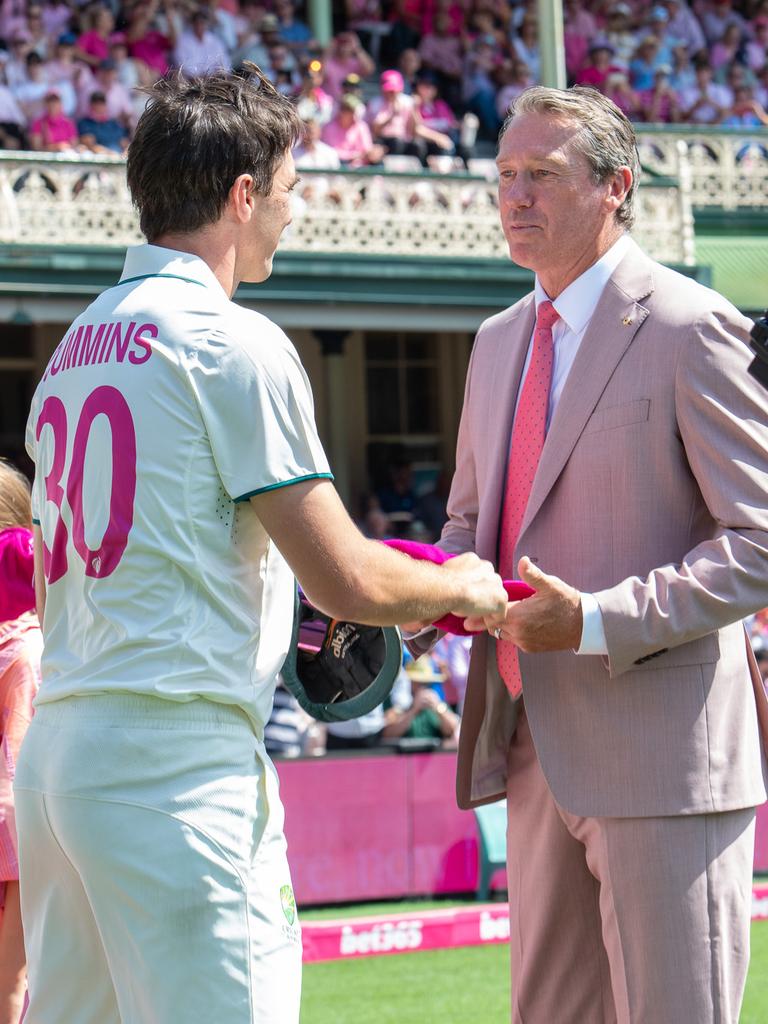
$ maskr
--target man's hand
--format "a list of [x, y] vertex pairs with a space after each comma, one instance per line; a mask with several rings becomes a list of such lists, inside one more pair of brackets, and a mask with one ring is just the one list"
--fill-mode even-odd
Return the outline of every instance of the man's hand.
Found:
[[[518, 564], [518, 577], [535, 589], [537, 593], [526, 599], [508, 604], [505, 618], [497, 638], [515, 643], [522, 650], [529, 653], [573, 649], [577, 649], [580, 645], [583, 625], [580, 592], [557, 577], [542, 572], [527, 557], [523, 557]], [[473, 616], [465, 622], [465, 628], [475, 630], [483, 628], [491, 632], [500, 625], [488, 619], [483, 620]]]
[[484, 629], [502, 625], [506, 620], [507, 596], [500, 576], [495, 572], [492, 563], [480, 559], [473, 553], [469, 552], [447, 560], [440, 569], [444, 572], [456, 574], [459, 587], [457, 605], [450, 611], [459, 617], [478, 616], [484, 619]]

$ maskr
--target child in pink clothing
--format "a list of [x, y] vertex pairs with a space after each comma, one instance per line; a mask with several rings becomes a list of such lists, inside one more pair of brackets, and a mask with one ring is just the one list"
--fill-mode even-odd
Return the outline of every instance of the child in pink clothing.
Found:
[[16, 1022], [21, 1019], [26, 987], [26, 968], [20, 910], [15, 818], [12, 786], [19, 749], [33, 712], [31, 705], [39, 684], [42, 637], [34, 607], [31, 513], [28, 485], [24, 477], [6, 463], [0, 461], [0, 1020]]

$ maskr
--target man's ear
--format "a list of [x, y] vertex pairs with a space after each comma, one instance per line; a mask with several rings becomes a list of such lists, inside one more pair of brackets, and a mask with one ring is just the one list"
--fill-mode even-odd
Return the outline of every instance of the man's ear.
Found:
[[253, 213], [253, 192], [254, 182], [252, 176], [248, 174], [241, 174], [235, 180], [230, 190], [229, 197], [229, 205], [232, 213], [237, 220], [242, 223], [249, 222]]

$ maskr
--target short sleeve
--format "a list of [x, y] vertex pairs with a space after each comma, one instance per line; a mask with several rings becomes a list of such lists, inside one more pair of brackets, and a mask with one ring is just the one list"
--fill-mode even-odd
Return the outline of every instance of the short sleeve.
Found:
[[235, 339], [223, 333], [216, 334], [197, 347], [191, 356], [188, 371], [210, 442], [213, 454], [224, 488], [234, 501], [243, 501], [257, 494], [301, 481], [316, 478], [332, 478], [327, 459], [317, 433], [310, 385], [297, 354], [283, 333], [265, 318], [255, 317], [253, 323], [247, 322], [248, 329], [258, 331], [259, 338]]
[[[37, 404], [35, 395], [35, 400], [33, 400], [26, 426], [25, 439], [25, 449], [30, 458], [36, 466], [37, 460], [37, 450], [35, 430], [35, 425], [37, 417]], [[39, 479], [36, 472], [31, 492], [32, 519], [35, 524], [40, 525]]]

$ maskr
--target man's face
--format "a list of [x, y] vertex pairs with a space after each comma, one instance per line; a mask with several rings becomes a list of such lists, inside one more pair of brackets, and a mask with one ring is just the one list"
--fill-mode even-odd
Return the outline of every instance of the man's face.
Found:
[[292, 219], [291, 194], [298, 179], [296, 173], [292, 154], [289, 150], [285, 155], [275, 174], [271, 193], [267, 197], [253, 193], [254, 212], [251, 227], [251, 244], [246, 252], [242, 272], [242, 280], [257, 283], [265, 280], [271, 275], [273, 258], [282, 234]]
[[586, 159], [574, 144], [581, 127], [572, 121], [546, 114], [524, 113], [515, 117], [501, 140], [497, 161], [499, 172], [499, 207], [502, 226], [508, 244], [511, 259], [520, 266], [534, 270], [547, 288], [546, 281], [560, 281], [568, 277], [572, 268], [579, 266], [609, 222], [614, 218], [614, 211], [608, 202], [612, 183], [596, 183]]

